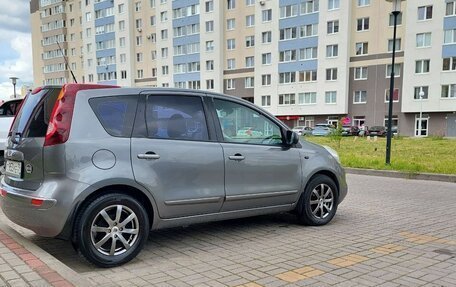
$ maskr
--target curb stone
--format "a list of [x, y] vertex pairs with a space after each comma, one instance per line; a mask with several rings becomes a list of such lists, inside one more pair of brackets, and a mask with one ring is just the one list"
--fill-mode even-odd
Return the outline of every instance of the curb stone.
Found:
[[410, 179], [419, 180], [440, 181], [445, 182], [456, 183], [456, 175], [446, 174], [421, 173], [405, 172], [385, 170], [362, 169], [360, 168], [349, 168], [344, 168], [347, 173], [364, 175], [377, 176], [388, 177]]

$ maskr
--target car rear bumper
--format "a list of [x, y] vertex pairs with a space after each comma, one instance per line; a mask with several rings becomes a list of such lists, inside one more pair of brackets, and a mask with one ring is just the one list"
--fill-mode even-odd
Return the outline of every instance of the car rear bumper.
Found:
[[35, 191], [20, 189], [7, 185], [2, 177], [0, 188], [1, 192], [0, 201], [0, 205], [4, 213], [12, 222], [29, 229], [41, 236], [48, 237], [55, 237], [59, 235], [63, 229], [70, 213], [73, 207], [72, 196], [72, 192], [66, 188], [63, 190], [62, 186], [53, 182], [43, 183], [41, 187]]

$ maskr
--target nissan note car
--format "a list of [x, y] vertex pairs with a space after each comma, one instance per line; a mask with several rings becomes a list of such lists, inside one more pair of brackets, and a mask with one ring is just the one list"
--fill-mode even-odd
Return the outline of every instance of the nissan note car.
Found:
[[[102, 267], [112, 267], [128, 262], [136, 256], [147, 240], [150, 230], [154, 230], [197, 223], [282, 212], [293, 212], [302, 224], [317, 226], [329, 223], [335, 215], [339, 204], [347, 194], [345, 174], [335, 151], [302, 140], [277, 118], [251, 103], [236, 97], [201, 91], [157, 88], [122, 88], [109, 86], [78, 84], [67, 84], [62, 87], [45, 86], [34, 91], [27, 96], [10, 130], [6, 152], [5, 174], [1, 182], [0, 194], [1, 209], [10, 220], [33, 231], [40, 236], [70, 240], [90, 262]], [[247, 126], [253, 132], [244, 132]]]

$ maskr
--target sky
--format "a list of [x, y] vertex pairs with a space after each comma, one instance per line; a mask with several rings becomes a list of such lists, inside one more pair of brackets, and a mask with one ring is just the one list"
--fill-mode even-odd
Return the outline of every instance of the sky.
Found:
[[23, 84], [33, 84], [33, 71], [30, 24], [29, 0], [0, 0], [0, 91], [0, 100], [9, 98], [13, 93], [13, 86], [9, 78], [14, 76], [19, 78], [16, 88], [18, 95]]

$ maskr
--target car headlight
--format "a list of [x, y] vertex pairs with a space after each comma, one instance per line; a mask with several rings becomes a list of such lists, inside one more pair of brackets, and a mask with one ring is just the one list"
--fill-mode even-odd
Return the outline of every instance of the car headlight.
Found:
[[331, 155], [332, 156], [340, 163], [340, 159], [338, 154], [337, 151], [336, 151], [330, 147], [328, 146], [323, 146]]

